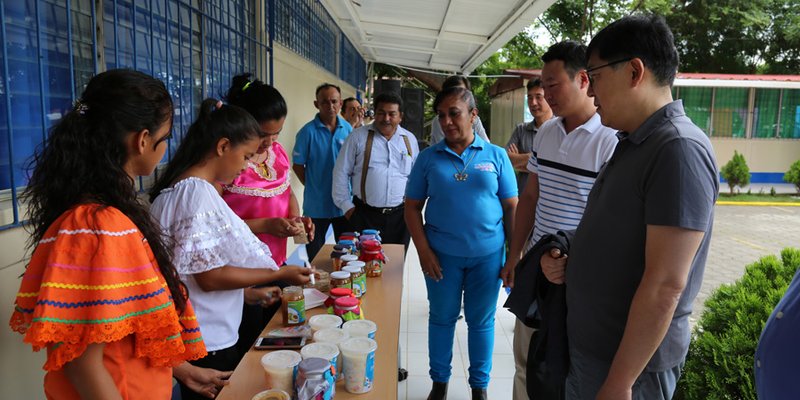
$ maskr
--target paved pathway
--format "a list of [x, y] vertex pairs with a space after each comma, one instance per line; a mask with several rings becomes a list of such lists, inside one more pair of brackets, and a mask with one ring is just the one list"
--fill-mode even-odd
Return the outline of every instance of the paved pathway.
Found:
[[703, 284], [694, 304], [694, 312], [691, 318], [693, 323], [698, 319], [702, 310], [702, 304], [715, 288], [724, 283], [732, 283], [743, 275], [745, 267], [763, 256], [773, 254], [777, 256], [784, 247], [800, 247], [800, 207], [782, 206], [716, 206], [714, 229]]

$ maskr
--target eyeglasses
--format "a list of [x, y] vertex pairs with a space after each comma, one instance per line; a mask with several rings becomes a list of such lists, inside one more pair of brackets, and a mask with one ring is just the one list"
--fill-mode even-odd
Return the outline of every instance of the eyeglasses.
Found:
[[607, 67], [615, 65], [620, 63], [627, 62], [633, 59], [632, 57], [627, 57], [629, 58], [625, 58], [604, 64], [594, 67], [586, 69], [586, 72], [591, 85], [592, 84], [593, 84], [594, 79], [591, 74], [591, 72]]

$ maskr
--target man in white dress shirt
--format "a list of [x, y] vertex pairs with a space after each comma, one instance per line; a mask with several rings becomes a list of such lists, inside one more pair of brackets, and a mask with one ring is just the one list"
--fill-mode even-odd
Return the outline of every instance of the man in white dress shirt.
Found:
[[374, 98], [375, 119], [373, 123], [354, 130], [347, 138], [341, 149], [333, 170], [333, 186], [332, 191], [334, 203], [344, 212], [352, 227], [359, 231], [370, 228], [380, 230], [383, 243], [403, 244], [407, 248], [410, 236], [405, 224], [403, 213], [404, 195], [407, 179], [419, 151], [415, 135], [400, 126], [402, 119], [402, 99], [395, 94], [385, 93]]

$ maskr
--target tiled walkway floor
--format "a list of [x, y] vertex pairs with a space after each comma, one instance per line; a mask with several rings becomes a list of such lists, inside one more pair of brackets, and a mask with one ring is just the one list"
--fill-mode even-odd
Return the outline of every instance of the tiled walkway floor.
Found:
[[[400, 383], [398, 389], [398, 400], [425, 400], [431, 388], [431, 382], [428, 372], [427, 332], [428, 322], [428, 305], [424, 280], [415, 248], [412, 243], [407, 255], [404, 277], [404, 290], [401, 309], [400, 340], [402, 365], [410, 372], [408, 379]], [[501, 289], [496, 317], [493, 365], [488, 393], [490, 399], [497, 400], [511, 399], [514, 368], [512, 345], [514, 318], [512, 314], [501, 307], [506, 298], [505, 291]], [[470, 390], [467, 381], [467, 369], [469, 365], [467, 349], [467, 325], [462, 319], [457, 322], [453, 354], [453, 373], [448, 390], [448, 400], [470, 400]]]

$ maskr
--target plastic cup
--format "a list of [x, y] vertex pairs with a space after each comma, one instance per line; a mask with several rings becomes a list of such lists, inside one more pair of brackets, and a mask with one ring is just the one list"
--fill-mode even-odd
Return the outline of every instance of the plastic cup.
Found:
[[281, 390], [293, 396], [294, 390], [294, 380], [296, 376], [297, 366], [302, 360], [301, 356], [298, 352], [287, 350], [279, 350], [267, 354], [262, 357], [261, 362], [266, 374], [267, 388]]
[[362, 337], [357, 337], [348, 339], [340, 345], [343, 360], [345, 389], [351, 393], [357, 394], [369, 392], [373, 388], [375, 353], [377, 349], [377, 342], [371, 339]]
[[300, 352], [304, 360], [308, 358], [322, 358], [329, 361], [332, 365], [337, 366], [335, 371], [336, 379], [341, 380], [342, 376], [341, 372], [338, 368], [340, 355], [340, 351], [337, 344], [324, 342], [316, 342], [304, 346]]
[[[341, 353], [341, 343], [342, 343], [350, 338], [349, 333], [341, 329], [333, 328], [327, 328], [317, 331], [313, 336], [314, 342], [336, 344], [339, 348]], [[337, 360], [336, 367], [337, 373], [339, 380], [343, 375], [343, 357], [340, 355]]]
[[311, 329], [312, 334], [320, 330], [328, 328], [340, 328], [342, 324], [342, 318], [336, 315], [326, 314], [321, 314], [319, 315], [315, 315], [309, 318], [309, 325]]
[[352, 320], [344, 323], [341, 329], [347, 332], [351, 338], [357, 337], [363, 337], [371, 339], [375, 339], [377, 329], [377, 325], [373, 321], [367, 320]]
[[281, 390], [271, 389], [258, 393], [253, 396], [251, 400], [291, 400], [291, 396], [286, 392]]

